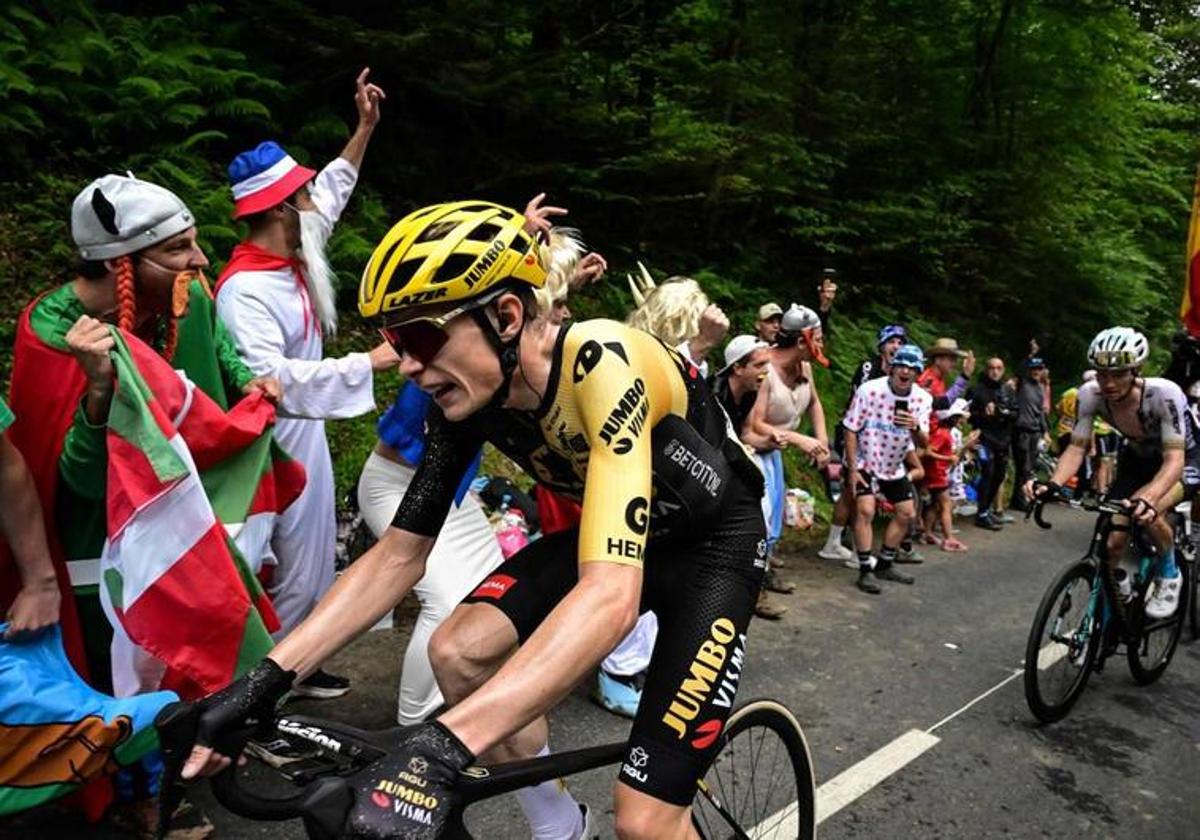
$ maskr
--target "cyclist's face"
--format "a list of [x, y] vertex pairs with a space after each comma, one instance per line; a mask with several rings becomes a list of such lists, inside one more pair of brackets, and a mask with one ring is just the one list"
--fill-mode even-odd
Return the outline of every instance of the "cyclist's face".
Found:
[[417, 352], [415, 345], [413, 353], [401, 351], [400, 371], [433, 398], [448, 420], [455, 422], [470, 416], [488, 403], [503, 381], [498, 358], [473, 318], [459, 315], [444, 326], [445, 342], [432, 354]]
[[1103, 396], [1106, 400], [1113, 401], [1121, 399], [1129, 393], [1133, 386], [1136, 375], [1133, 370], [1126, 369], [1113, 371], [1098, 370], [1096, 378]]

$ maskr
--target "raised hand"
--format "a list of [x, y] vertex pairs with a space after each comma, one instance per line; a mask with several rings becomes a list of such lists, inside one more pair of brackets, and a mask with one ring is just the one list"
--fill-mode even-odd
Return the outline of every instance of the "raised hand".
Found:
[[357, 77], [356, 82], [355, 104], [357, 109], [360, 128], [373, 129], [378, 123], [381, 115], [380, 108], [380, 102], [386, 98], [386, 94], [379, 86], [366, 82], [371, 68], [365, 67]]
[[524, 211], [525, 223], [523, 227], [526, 233], [543, 241], [548, 237], [549, 232], [553, 226], [551, 216], [567, 215], [568, 209], [554, 206], [541, 206], [547, 195], [543, 192], [534, 197], [528, 202]]

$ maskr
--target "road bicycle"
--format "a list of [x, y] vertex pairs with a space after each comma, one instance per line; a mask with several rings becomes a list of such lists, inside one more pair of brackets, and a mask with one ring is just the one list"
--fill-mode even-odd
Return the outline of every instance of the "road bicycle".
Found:
[[[1176, 649], [1190, 605], [1194, 568], [1184, 560], [1179, 544], [1176, 552], [1184, 579], [1178, 608], [1171, 617], [1156, 620], [1145, 615], [1144, 606], [1160, 560], [1147, 532], [1137, 522], [1131, 522], [1129, 546], [1139, 564], [1125, 592], [1107, 562], [1107, 538], [1114, 528], [1112, 517], [1129, 513], [1123, 504], [1102, 499], [1072, 502], [1070, 506], [1098, 514], [1086, 555], [1060, 572], [1041, 600], [1027, 642], [1024, 667], [1025, 696], [1030, 709], [1039, 720], [1048, 724], [1065, 717], [1082, 693], [1093, 670], [1102, 670], [1106, 660], [1124, 644], [1131, 675], [1139, 685], [1149, 685], [1164, 674]], [[1052, 526], [1043, 519], [1044, 506], [1050, 502], [1065, 503], [1064, 499], [1043, 497], [1034, 502], [1029, 513], [1044, 530]]]
[[[231, 767], [210, 779], [215, 798], [229, 811], [252, 820], [277, 821], [301, 818], [310, 839], [329, 840], [346, 836], [346, 822], [357, 789], [372, 789], [372, 801], [381, 807], [409, 808], [421, 806], [410, 790], [392, 779], [373, 779], [373, 770], [401, 742], [405, 727], [368, 732], [335, 721], [282, 713], [264, 735], [289, 741], [292, 760], [277, 767], [248, 761], [248, 768]], [[698, 786], [692, 813], [693, 824], [704, 839], [809, 840], [815, 836], [815, 780], [810, 752], [800, 724], [786, 707], [772, 700], [755, 700], [737, 708], [728, 719], [713, 765]], [[521, 788], [623, 762], [636, 766], [643, 758], [620, 742], [495, 765], [474, 765], [463, 770], [454, 789], [459, 800], [441, 836], [447, 840], [470, 840], [463, 814], [471, 805]], [[196, 713], [193, 705], [178, 703], [165, 707], [156, 720], [171, 779], [175, 777], [195, 737]], [[178, 801], [178, 785], [163, 784], [162, 814], [172, 813]], [[263, 796], [261, 788], [287, 789], [286, 796]], [[222, 745], [221, 752], [236, 753], [241, 749]]]
[[1190, 641], [1200, 639], [1200, 585], [1198, 585], [1197, 564], [1197, 554], [1193, 541], [1192, 534], [1194, 525], [1191, 519], [1191, 502], [1182, 502], [1173, 510], [1173, 526], [1175, 533], [1175, 542], [1181, 563], [1188, 565], [1188, 575], [1185, 581], [1190, 581], [1190, 592], [1187, 598], [1188, 611], [1187, 619]]

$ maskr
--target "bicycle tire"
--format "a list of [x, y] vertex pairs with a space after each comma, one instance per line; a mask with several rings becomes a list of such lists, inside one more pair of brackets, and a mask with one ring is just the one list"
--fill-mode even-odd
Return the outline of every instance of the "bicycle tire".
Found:
[[[722, 736], [721, 745], [703, 782], [709, 792], [698, 791], [693, 806], [693, 825], [705, 840], [748, 837], [758, 840], [812, 840], [816, 830], [816, 787], [811, 755], [800, 724], [785, 706], [772, 700], [755, 700], [734, 711]], [[780, 768], [779, 746], [771, 747], [771, 766], [760, 783], [755, 772], [759, 759], [766, 750], [765, 739], [769, 731], [782, 746], [787, 759]], [[734, 819], [734, 826], [713, 807], [709, 794], [715, 797]], [[790, 798], [791, 782], [779, 780], [790, 764], [795, 787], [794, 798]], [[745, 767], [748, 760], [751, 779], [742, 783], [737, 779], [738, 767]], [[752, 806], [755, 813], [743, 816], [746, 806]], [[761, 808], [758, 788], [760, 784], [766, 788], [761, 793]], [[778, 799], [771, 795], [777, 788], [781, 795]], [[761, 731], [757, 746], [754, 736]]]
[[[1085, 648], [1082, 652], [1067, 644], [1064, 650], [1048, 647], [1046, 632], [1051, 621], [1061, 618], [1079, 602], [1083, 611], [1079, 614], [1082, 621], [1095, 580], [1096, 569], [1091, 563], [1080, 561], [1063, 570], [1046, 591], [1038, 607], [1026, 645], [1024, 672], [1024, 685], [1027, 704], [1036, 718], [1044, 724], [1061, 720], [1070, 710], [1086, 687], [1099, 647], [1098, 623], [1094, 616]], [[1051, 692], [1049, 671], [1069, 677], [1064, 691]], [[1085, 584], [1074, 593], [1067, 591], [1080, 582]], [[1072, 601], [1060, 602], [1063, 595], [1073, 596]], [[1077, 626], [1071, 633], [1076, 634], [1081, 627]]]
[[[1139, 628], [1147, 622], [1143, 612], [1140, 620], [1137, 638], [1127, 645], [1127, 660], [1132, 677], [1138, 685], [1147, 686], [1160, 678], [1170, 664], [1182, 633], [1184, 621], [1192, 598], [1192, 569], [1190, 564], [1184, 563], [1179, 566], [1183, 579], [1180, 589], [1181, 601], [1174, 615], [1165, 626], [1158, 622], [1159, 626], [1147, 633]], [[1148, 657], [1148, 661], [1143, 661], [1143, 649], [1150, 646], [1150, 634], [1155, 634], [1159, 640], [1166, 640], [1161, 654]], [[1140, 607], [1144, 609], [1144, 602]]]
[[1190, 636], [1190, 641], [1196, 641], [1200, 636], [1200, 574], [1198, 570], [1200, 563], [1194, 558], [1184, 564], [1188, 567], [1190, 574], [1190, 589], [1187, 607]]

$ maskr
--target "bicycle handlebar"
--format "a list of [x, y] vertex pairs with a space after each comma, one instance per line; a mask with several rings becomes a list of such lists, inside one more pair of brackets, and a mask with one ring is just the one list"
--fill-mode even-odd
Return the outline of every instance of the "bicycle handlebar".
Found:
[[[1044, 518], [1044, 509], [1047, 504], [1068, 504], [1068, 500], [1059, 494], [1047, 493], [1040, 496], [1035, 497], [1030, 507], [1026, 513], [1026, 519], [1032, 517], [1040, 528], [1048, 530], [1052, 528], [1052, 523], [1047, 522]], [[1079, 500], [1073, 504], [1080, 509], [1094, 513], [1104, 513], [1114, 515], [1130, 515], [1130, 508], [1122, 501], [1112, 501], [1102, 498], [1094, 500]]]
[[[240, 816], [259, 821], [280, 821], [302, 817], [311, 837], [334, 838], [340, 832], [353, 803], [353, 792], [345, 777], [321, 777], [309, 782], [294, 794], [283, 797], [263, 797], [249, 790], [238, 782], [236, 758], [234, 764], [210, 778], [212, 792], [222, 806]], [[160, 792], [160, 830], [165, 832], [169, 826], [169, 815], [173, 813], [181, 795], [179, 773], [195, 741], [199, 712], [196, 704], [180, 702], [165, 706], [156, 717], [155, 724], [166, 759], [166, 770]], [[307, 733], [293, 726], [288, 732], [312, 741], [324, 750], [355, 759], [373, 759], [371, 753], [383, 754], [377, 747], [357, 741], [366, 734], [348, 727], [337, 727], [335, 731], [346, 743], [324, 734], [324, 730], [333, 728], [323, 720], [319, 727], [310, 725]], [[223, 755], [239, 756], [254, 730], [244, 729], [218, 738], [212, 748]], [[281, 718], [279, 724], [297, 718]], [[308, 721], [301, 720], [300, 728]]]

